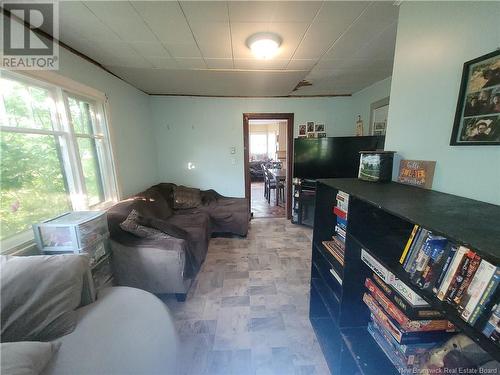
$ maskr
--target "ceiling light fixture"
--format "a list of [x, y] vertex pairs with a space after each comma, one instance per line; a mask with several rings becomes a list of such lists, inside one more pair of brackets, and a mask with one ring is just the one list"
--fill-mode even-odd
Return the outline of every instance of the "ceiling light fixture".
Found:
[[246, 42], [247, 45], [254, 55], [255, 56], [260, 59], [270, 59], [274, 57], [277, 53], [282, 41], [281, 37], [276, 34], [272, 33], [265, 32], [261, 32], [253, 35], [248, 38]]

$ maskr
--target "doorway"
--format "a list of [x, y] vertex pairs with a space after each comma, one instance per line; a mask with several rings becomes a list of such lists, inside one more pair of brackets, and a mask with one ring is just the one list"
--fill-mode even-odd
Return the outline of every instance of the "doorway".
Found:
[[250, 208], [254, 217], [282, 217], [291, 218], [291, 202], [293, 139], [293, 127], [294, 113], [244, 113], [243, 117], [245, 196], [250, 203]]

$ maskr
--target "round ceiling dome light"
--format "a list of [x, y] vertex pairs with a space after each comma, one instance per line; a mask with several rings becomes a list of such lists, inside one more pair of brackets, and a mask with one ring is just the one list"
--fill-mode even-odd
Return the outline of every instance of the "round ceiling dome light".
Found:
[[247, 45], [254, 55], [255, 56], [260, 59], [270, 59], [274, 57], [277, 53], [282, 41], [281, 37], [276, 34], [272, 33], [264, 32], [260, 32], [262, 33], [257, 33], [249, 37], [246, 42]]

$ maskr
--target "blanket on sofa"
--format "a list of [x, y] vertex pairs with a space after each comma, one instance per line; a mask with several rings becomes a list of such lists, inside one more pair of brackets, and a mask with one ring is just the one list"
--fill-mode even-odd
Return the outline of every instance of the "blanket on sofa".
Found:
[[185, 253], [186, 257], [186, 262], [184, 272], [186, 277], [190, 278], [195, 276], [201, 266], [201, 261], [198, 261], [199, 257], [196, 256], [195, 252], [195, 248], [193, 245], [193, 239], [191, 239], [189, 233], [175, 225], [160, 219], [138, 215], [138, 223], [141, 225], [159, 230], [165, 234], [175, 238], [185, 240], [187, 244]]

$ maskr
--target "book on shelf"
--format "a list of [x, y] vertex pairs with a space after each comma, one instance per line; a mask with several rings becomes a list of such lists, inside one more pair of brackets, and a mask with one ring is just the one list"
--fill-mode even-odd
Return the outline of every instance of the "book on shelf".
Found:
[[435, 282], [432, 286], [432, 292], [436, 295], [438, 294], [439, 288], [440, 288], [444, 278], [446, 275], [456, 253], [457, 253], [458, 247], [452, 244], [450, 244], [450, 250], [444, 261], [443, 266], [439, 272], [439, 276], [437, 278]]
[[448, 303], [453, 304], [453, 302], [466, 277], [469, 267], [471, 267], [473, 261], [476, 255], [475, 253], [469, 249], [463, 256], [447, 290], [445, 295], [445, 299]]
[[337, 207], [346, 212], [348, 212], [349, 196], [350, 195], [346, 193], [341, 191], [338, 191], [337, 196], [336, 194]]
[[481, 261], [481, 257], [472, 251], [473, 254], [467, 269], [462, 272], [463, 280], [460, 282], [456, 292], [452, 298], [451, 302], [456, 306], [460, 306], [461, 301], [465, 294], [478, 268]]
[[369, 333], [385, 355], [389, 360], [399, 371], [403, 371], [407, 368], [407, 364], [405, 359], [400, 355], [398, 355], [398, 351], [387, 341], [381, 332], [377, 329], [373, 323], [368, 323], [367, 329]]
[[345, 250], [345, 241], [337, 236], [333, 236], [332, 239], [335, 243], [339, 249], [343, 254]]
[[[386, 331], [374, 321], [368, 323], [367, 329], [374, 339], [375, 341], [389, 359], [401, 372], [400, 367], [405, 368], [409, 367], [412, 368], [421, 365], [425, 358], [425, 353], [436, 346], [436, 343], [431, 343], [408, 345], [401, 345]], [[406, 347], [415, 347], [415, 352], [411, 353], [401, 350]], [[388, 356], [387, 352], [391, 353]], [[393, 356], [397, 357], [395, 362], [395, 358]]]
[[[427, 343], [405, 344], [399, 344], [391, 334], [381, 326], [377, 322], [374, 318], [373, 314], [371, 314], [371, 323], [387, 340], [391, 342], [391, 345], [405, 357], [409, 359], [411, 355], [414, 357], [423, 355], [431, 349], [442, 343], [442, 341], [431, 342]], [[412, 363], [410, 360], [408, 363]]]
[[335, 241], [331, 240], [333, 241], [322, 241], [323, 246], [324, 246], [331, 255], [343, 266], [344, 264], [344, 252], [339, 249]]
[[403, 250], [403, 252], [400, 258], [400, 264], [404, 264], [404, 259], [405, 259], [416, 235], [420, 227], [420, 226], [415, 224], [413, 228], [409, 238]]
[[410, 269], [409, 267], [413, 263], [415, 259], [418, 254], [418, 251], [422, 246], [425, 242], [430, 232], [427, 229], [420, 227], [415, 235], [414, 239], [411, 244], [408, 252], [405, 258], [403, 263], [403, 267], [407, 273]]
[[449, 287], [452, 282], [459, 267], [464, 256], [469, 250], [469, 249], [463, 246], [460, 246], [454, 256], [449, 267], [448, 268], [442, 282], [436, 295], [441, 301], [445, 300], [447, 293]]
[[479, 303], [490, 282], [498, 268], [484, 259], [482, 259], [474, 276], [458, 307], [459, 312], [461, 312], [461, 318], [468, 322], [476, 307]]
[[497, 266], [495, 273], [490, 280], [478, 303], [475, 307], [473, 312], [467, 322], [472, 325], [475, 324], [479, 317], [481, 316], [492, 297], [494, 296], [497, 288], [500, 281], [500, 270]]
[[443, 243], [435, 244], [437, 246], [431, 246], [428, 260], [420, 273], [414, 277], [415, 283], [419, 287], [428, 291], [432, 291], [432, 288], [438, 277], [441, 269], [445, 260], [445, 257], [451, 249], [452, 244], [447, 240], [443, 247]]
[[377, 285], [391, 301], [403, 311], [405, 315], [411, 319], [416, 320], [439, 319], [443, 317], [442, 313], [436, 310], [429, 307], [429, 305], [425, 306], [415, 306], [411, 304], [389, 285], [382, 280], [374, 273], [371, 278], [376, 282]]
[[383, 309], [368, 292], [363, 295], [363, 300], [370, 310], [370, 311], [377, 323], [389, 332], [396, 340], [400, 344], [411, 344], [420, 343], [441, 341], [451, 336], [453, 334], [444, 330], [438, 331], [430, 331], [410, 332], [406, 331], [399, 327], [397, 323], [386, 314]]
[[439, 252], [443, 252], [448, 240], [441, 236], [437, 236], [430, 233], [427, 236], [427, 237], [418, 252], [412, 264], [408, 265], [411, 280], [415, 283], [420, 279], [433, 254], [436, 258]]
[[493, 308], [484, 328], [482, 331], [483, 334], [495, 343], [500, 344], [500, 303], [497, 303]]
[[342, 239], [345, 243], [346, 234], [346, 231], [337, 225], [335, 227], [335, 233], [342, 238]]
[[361, 249], [361, 260], [369, 267], [385, 282], [389, 284], [394, 281], [395, 277], [392, 273], [388, 270], [376, 259], [367, 251], [365, 249]]
[[365, 249], [361, 249], [361, 260], [369, 267], [386, 283], [390, 285], [394, 289], [413, 306], [429, 306], [429, 304], [424, 300], [408, 286], [403, 282], [395, 277], [395, 275], [385, 267], [367, 251]]
[[339, 217], [344, 220], [347, 220], [347, 212], [340, 209], [339, 207], [335, 206], [333, 210], [334, 214], [338, 217]]
[[347, 220], [340, 218], [342, 217], [337, 216], [336, 219], [337, 226], [338, 226], [344, 230], [347, 231]]
[[409, 318], [381, 291], [369, 277], [365, 281], [366, 288], [370, 291], [371, 295], [391, 318], [397, 322], [402, 329], [408, 332], [440, 331], [454, 331], [455, 329], [454, 325], [446, 319], [422, 320], [412, 320]]
[[342, 287], [343, 281], [342, 279], [335, 269], [330, 269], [329, 271], [332, 275], [337, 281]]

